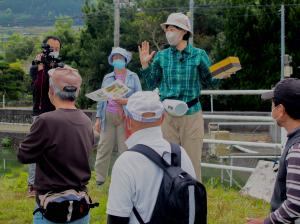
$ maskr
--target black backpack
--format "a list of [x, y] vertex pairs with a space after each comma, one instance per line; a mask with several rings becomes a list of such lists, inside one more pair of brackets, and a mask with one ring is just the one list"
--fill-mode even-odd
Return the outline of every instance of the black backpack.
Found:
[[[206, 190], [204, 186], [188, 174], [188, 173], [181, 169], [181, 151], [179, 145], [171, 143], [171, 166], [156, 152], [150, 147], [140, 144], [136, 145], [128, 150], [141, 153], [165, 171], [164, 173], [160, 188], [154, 209], [150, 220], [147, 224], [207, 224], [207, 199]], [[133, 211], [140, 224], [145, 224], [134, 206]], [[194, 201], [195, 209], [189, 209], [189, 204]], [[191, 196], [194, 192], [194, 197]], [[169, 153], [167, 151], [163, 154]]]

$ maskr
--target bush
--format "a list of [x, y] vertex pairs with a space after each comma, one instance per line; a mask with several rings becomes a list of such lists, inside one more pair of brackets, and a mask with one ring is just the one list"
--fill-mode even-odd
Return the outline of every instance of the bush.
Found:
[[0, 145], [5, 148], [11, 148], [13, 143], [12, 139], [8, 137], [5, 137], [1, 139]]

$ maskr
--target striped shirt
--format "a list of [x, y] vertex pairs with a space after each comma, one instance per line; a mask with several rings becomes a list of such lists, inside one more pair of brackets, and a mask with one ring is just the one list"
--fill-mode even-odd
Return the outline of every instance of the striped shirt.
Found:
[[[179, 51], [174, 47], [170, 47], [157, 53], [154, 58], [152, 63], [148, 68], [141, 70], [141, 74], [144, 78], [146, 84], [149, 89], [159, 88], [159, 92], [162, 100], [167, 99], [174, 99], [181, 100], [185, 102], [188, 102], [200, 96], [201, 88], [204, 87], [211, 87], [219, 82], [217, 79], [213, 79], [209, 70], [210, 62], [209, 58], [205, 51], [201, 49], [193, 47], [192, 45], [188, 44], [185, 50]], [[190, 108], [187, 114], [192, 114], [201, 110], [201, 105], [199, 102]]]
[[300, 143], [297, 143], [290, 148], [288, 154], [286, 158], [287, 169], [286, 182], [286, 200], [282, 203], [280, 207], [270, 214], [270, 215], [266, 220], [265, 218], [264, 224], [285, 223], [293, 223], [294, 220], [300, 217]]

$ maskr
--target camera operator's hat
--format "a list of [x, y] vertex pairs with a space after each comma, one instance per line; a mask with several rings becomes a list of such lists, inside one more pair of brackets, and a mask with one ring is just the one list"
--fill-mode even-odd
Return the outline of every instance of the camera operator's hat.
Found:
[[59, 67], [52, 69], [49, 70], [48, 73], [55, 85], [56, 86], [62, 90], [65, 91], [72, 92], [79, 91], [82, 81], [82, 79], [78, 71], [78, 70], [75, 69], [67, 65], [66, 64], [63, 68]]
[[[149, 123], [147, 122], [154, 122], [158, 120], [162, 117], [164, 110], [163, 104], [162, 103], [157, 93], [156, 92], [148, 91], [138, 91], [130, 96], [127, 103], [126, 108], [127, 113], [129, 117], [136, 121]], [[146, 112], [147, 113], [153, 114], [153, 116], [145, 116]]]
[[131, 61], [132, 57], [132, 56], [131, 52], [130, 52], [125, 49], [120, 47], [115, 47], [117, 48], [113, 48], [108, 58], [108, 61], [111, 66], [113, 62], [113, 56], [117, 54], [118, 54], [122, 55], [125, 59], [126, 64], [127, 64]]
[[287, 78], [277, 83], [274, 89], [268, 92], [262, 94], [261, 97], [264, 100], [268, 100], [273, 99], [276, 104], [283, 104], [283, 106], [298, 109], [300, 109], [300, 79], [294, 78]]
[[191, 24], [190, 23], [189, 17], [182, 13], [171, 13], [168, 17], [166, 22], [161, 24], [162, 29], [165, 30], [168, 25], [170, 25], [178, 27], [184, 30], [189, 32], [192, 36]]

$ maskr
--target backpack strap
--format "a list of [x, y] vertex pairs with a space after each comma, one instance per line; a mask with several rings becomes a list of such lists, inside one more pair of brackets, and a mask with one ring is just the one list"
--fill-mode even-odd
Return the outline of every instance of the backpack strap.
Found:
[[[128, 150], [128, 151], [132, 151], [140, 153], [145, 156], [153, 162], [158, 166], [165, 171], [170, 165], [154, 150], [152, 148], [142, 144], [138, 144], [129, 149]], [[181, 150], [179, 145], [172, 143], [170, 143], [171, 147], [171, 164], [174, 166], [181, 166]], [[133, 212], [137, 219], [140, 224], [145, 224], [139, 213], [135, 207], [133, 207]]]
[[172, 156], [171, 159], [172, 157], [171, 163], [174, 167], [175, 166], [181, 167], [181, 149], [179, 145], [178, 144], [170, 143], [171, 147]]
[[140, 224], [145, 224], [143, 220], [137, 210], [136, 207], [133, 207], [133, 211], [135, 216], [136, 216], [137, 219]]
[[[132, 151], [140, 153], [147, 157], [149, 159], [165, 171], [170, 165], [154, 150], [152, 148], [142, 144], [138, 144], [129, 149], [128, 150], [128, 151]], [[171, 147], [171, 165], [181, 167], [181, 149], [179, 145], [178, 144], [170, 143]]]
[[154, 150], [152, 148], [142, 144], [138, 144], [132, 147], [133, 148], [128, 149], [128, 151], [132, 151], [137, 152], [145, 156], [153, 162], [158, 166], [165, 171], [166, 171], [166, 168], [170, 166], [167, 162], [165, 162], [161, 156]]

